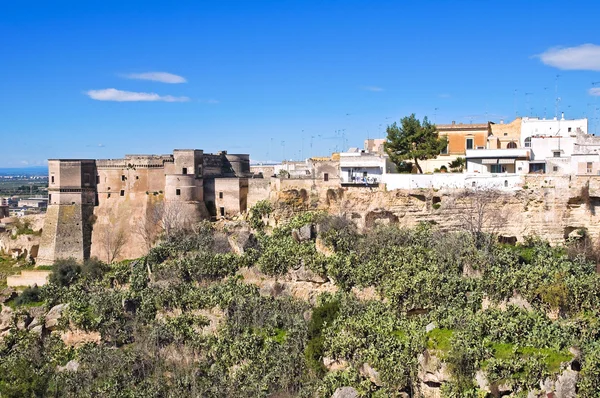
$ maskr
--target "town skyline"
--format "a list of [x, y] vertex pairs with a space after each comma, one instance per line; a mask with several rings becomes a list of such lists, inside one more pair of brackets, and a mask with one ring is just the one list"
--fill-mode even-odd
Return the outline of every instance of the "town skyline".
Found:
[[[19, 167], [44, 164], [48, 158], [115, 158], [127, 153], [166, 153], [172, 148], [201, 147], [212, 153], [222, 149], [251, 155], [253, 161], [276, 161], [324, 155], [359, 145], [367, 138], [385, 138], [385, 126], [413, 112], [438, 124], [511, 121], [517, 116], [553, 117], [563, 111], [567, 119], [588, 117], [590, 133], [599, 133], [600, 49], [592, 20], [600, 6], [588, 3], [584, 14], [577, 7], [561, 8], [559, 2], [493, 2], [482, 4], [431, 2], [427, 4], [404, 6], [385, 1], [374, 4], [365, 2], [253, 2], [251, 7], [242, 2], [226, 1], [217, 4], [110, 2], [80, 4], [31, 2], [27, 8], [17, 4], [5, 5], [0, 20], [0, 34], [9, 39], [0, 44], [0, 51], [8, 62], [0, 62], [0, 72], [4, 77], [0, 93], [0, 134], [14, 138], [9, 151], [0, 161], [0, 167]], [[427, 15], [427, 27], [418, 16]]]

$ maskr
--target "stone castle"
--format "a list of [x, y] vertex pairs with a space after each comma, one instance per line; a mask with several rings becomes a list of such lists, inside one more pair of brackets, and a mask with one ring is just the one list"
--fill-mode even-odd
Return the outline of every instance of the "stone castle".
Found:
[[166, 204], [176, 209], [178, 220], [191, 223], [214, 216], [226, 217], [244, 212], [247, 207], [248, 179], [251, 175], [249, 155], [220, 152], [216, 154], [205, 153], [201, 150], [175, 150], [170, 155], [127, 155], [122, 159], [52, 159], [48, 160], [49, 176], [49, 201], [37, 261], [38, 265], [48, 265], [60, 258], [73, 258], [80, 261], [94, 256], [106, 260], [112, 257], [129, 258], [142, 255], [144, 233], [130, 233], [134, 230], [151, 231], [158, 220], [151, 215], [160, 205], [164, 214]]

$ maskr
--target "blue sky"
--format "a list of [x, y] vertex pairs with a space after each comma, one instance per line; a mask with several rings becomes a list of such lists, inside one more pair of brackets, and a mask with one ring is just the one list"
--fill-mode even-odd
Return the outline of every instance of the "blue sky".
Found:
[[600, 34], [597, 27], [600, 2], [524, 1], [261, 1], [26, 1], [0, 0], [0, 135], [3, 139], [0, 167], [42, 164], [46, 158], [118, 158], [127, 153], [169, 153], [174, 148], [199, 148], [211, 152], [223, 149], [239, 153], [250, 153], [253, 160], [276, 160], [321, 155], [346, 146], [361, 146], [364, 138], [383, 137], [386, 125], [413, 112], [420, 118], [426, 115], [437, 123], [511, 120], [517, 115], [554, 116], [556, 97], [560, 97], [559, 108], [568, 117], [594, 116], [600, 82], [600, 49]]

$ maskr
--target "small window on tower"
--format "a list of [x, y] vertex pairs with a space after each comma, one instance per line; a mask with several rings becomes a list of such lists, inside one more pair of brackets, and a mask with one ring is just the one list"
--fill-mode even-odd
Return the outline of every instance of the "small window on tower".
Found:
[[98, 174], [96, 177], [96, 184], [99, 184], [100, 182], [100, 177]]
[[570, 127], [568, 127], [568, 132], [571, 132], [572, 130], [572, 128]]
[[182, 170], [182, 174], [187, 174], [187, 168], [183, 168]]
[[219, 192], [219, 199], [223, 199], [223, 192]]
[[329, 181], [329, 175], [328, 173], [324, 173], [323, 177], [324, 181]]
[[181, 193], [180, 189], [176, 189], [176, 195], [179, 196], [180, 196]]
[[122, 190], [120, 192], [120, 196], [124, 196], [125, 192], [126, 191]]
[[125, 181], [126, 179], [125, 175], [122, 175], [121, 178], [122, 181]]
[[55, 181], [54, 176], [51, 176], [51, 183], [54, 183]]

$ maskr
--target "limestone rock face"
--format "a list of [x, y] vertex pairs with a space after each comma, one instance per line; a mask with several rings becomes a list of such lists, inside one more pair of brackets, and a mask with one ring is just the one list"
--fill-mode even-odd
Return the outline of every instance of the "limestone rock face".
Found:
[[258, 286], [261, 295], [276, 297], [281, 296], [289, 296], [315, 304], [319, 295], [323, 293], [334, 293], [338, 291], [338, 287], [333, 283], [328, 281], [324, 283], [297, 280], [294, 282], [289, 274], [279, 279], [275, 279], [262, 273], [256, 267], [242, 268], [238, 271], [238, 275], [242, 276], [244, 282]]
[[67, 308], [67, 304], [60, 304], [51, 308], [49, 312], [46, 314], [45, 323], [45, 328], [51, 331], [55, 330], [62, 316], [62, 312]]
[[94, 343], [99, 344], [101, 340], [101, 336], [99, 332], [86, 332], [82, 330], [74, 329], [76, 330], [68, 330], [62, 333], [61, 333], [60, 337], [64, 344], [69, 347], [73, 347], [77, 348], [87, 343]]
[[334, 250], [326, 245], [324, 241], [320, 237], [319, 235], [318, 235], [315, 242], [315, 247], [317, 252], [324, 255], [324, 256], [329, 257], [333, 255], [334, 254]]
[[233, 252], [239, 255], [243, 254], [248, 248], [253, 246], [256, 242], [255, 236], [248, 230], [241, 230], [233, 234], [228, 237], [229, 246], [230, 245]]
[[301, 242], [307, 241], [313, 238], [313, 227], [311, 224], [307, 224], [298, 229], [294, 229], [292, 232], [292, 235], [296, 241]]
[[40, 307], [33, 307], [29, 308], [29, 315], [32, 319], [27, 328], [31, 330], [32, 329], [39, 325], [43, 326], [44, 320], [43, 322], [44, 308], [43, 306], [38, 306]]
[[70, 360], [65, 366], [57, 366], [57, 371], [60, 372], [76, 372], [80, 366], [78, 362], [74, 360]]
[[298, 269], [290, 270], [289, 273], [292, 282], [303, 281], [307, 282], [320, 283], [324, 283], [328, 280], [317, 274], [302, 264]]
[[[553, 243], [561, 242], [574, 231], [585, 229], [590, 236], [600, 236], [600, 180], [586, 177], [535, 175], [522, 176], [522, 185], [527, 188], [500, 192], [497, 198], [486, 205], [485, 210], [492, 215], [490, 225], [485, 225], [483, 229], [496, 231], [507, 242], [522, 241], [525, 237], [534, 235], [543, 236]], [[360, 229], [386, 223], [398, 223], [403, 226], [413, 227], [422, 222], [434, 223], [444, 230], [451, 231], [464, 229], [463, 217], [469, 206], [461, 196], [464, 190], [455, 188], [399, 190], [386, 191], [385, 189], [369, 190], [362, 187], [347, 187], [339, 189], [343, 200], [328, 200], [325, 190], [307, 187], [307, 196], [316, 198], [316, 208], [334, 214], [343, 215], [357, 224]], [[282, 185], [273, 197], [279, 204], [288, 205], [290, 195], [297, 197], [297, 189], [284, 190]], [[291, 215], [291, 211], [280, 209], [273, 214], [273, 220], [285, 219]], [[433, 206], [434, 201], [444, 204], [436, 210]], [[298, 238], [308, 238], [308, 232], [305, 236], [298, 231]], [[486, 192], [474, 190], [475, 194]]]
[[10, 328], [12, 324], [13, 314], [13, 310], [9, 307], [4, 306], [3, 305], [2, 310], [0, 313], [0, 332], [3, 331], [10, 329]]
[[556, 392], [555, 394], [556, 398], [574, 398], [577, 396], [576, 392], [576, 388], [578, 377], [578, 372], [571, 370], [565, 370], [558, 378], [555, 384]]
[[0, 292], [0, 304], [4, 304], [8, 301], [17, 297], [17, 293], [16, 292], [13, 288], [9, 287], [7, 287]]
[[364, 376], [368, 378], [371, 382], [378, 386], [382, 385], [381, 379], [378, 371], [377, 371], [367, 363], [363, 363], [359, 370], [359, 373]]
[[358, 398], [359, 396], [358, 392], [352, 387], [339, 387], [334, 393], [331, 397], [332, 398]]
[[348, 362], [344, 360], [336, 360], [331, 358], [325, 357], [323, 357], [323, 364], [328, 370], [329, 371], [335, 371], [347, 369], [350, 366]]
[[424, 350], [426, 351], [418, 356], [419, 366], [418, 377], [420, 381], [420, 388], [424, 397], [431, 398], [441, 398], [441, 387], [443, 383], [448, 381], [450, 377], [446, 364], [441, 361], [435, 354], [429, 350]]

